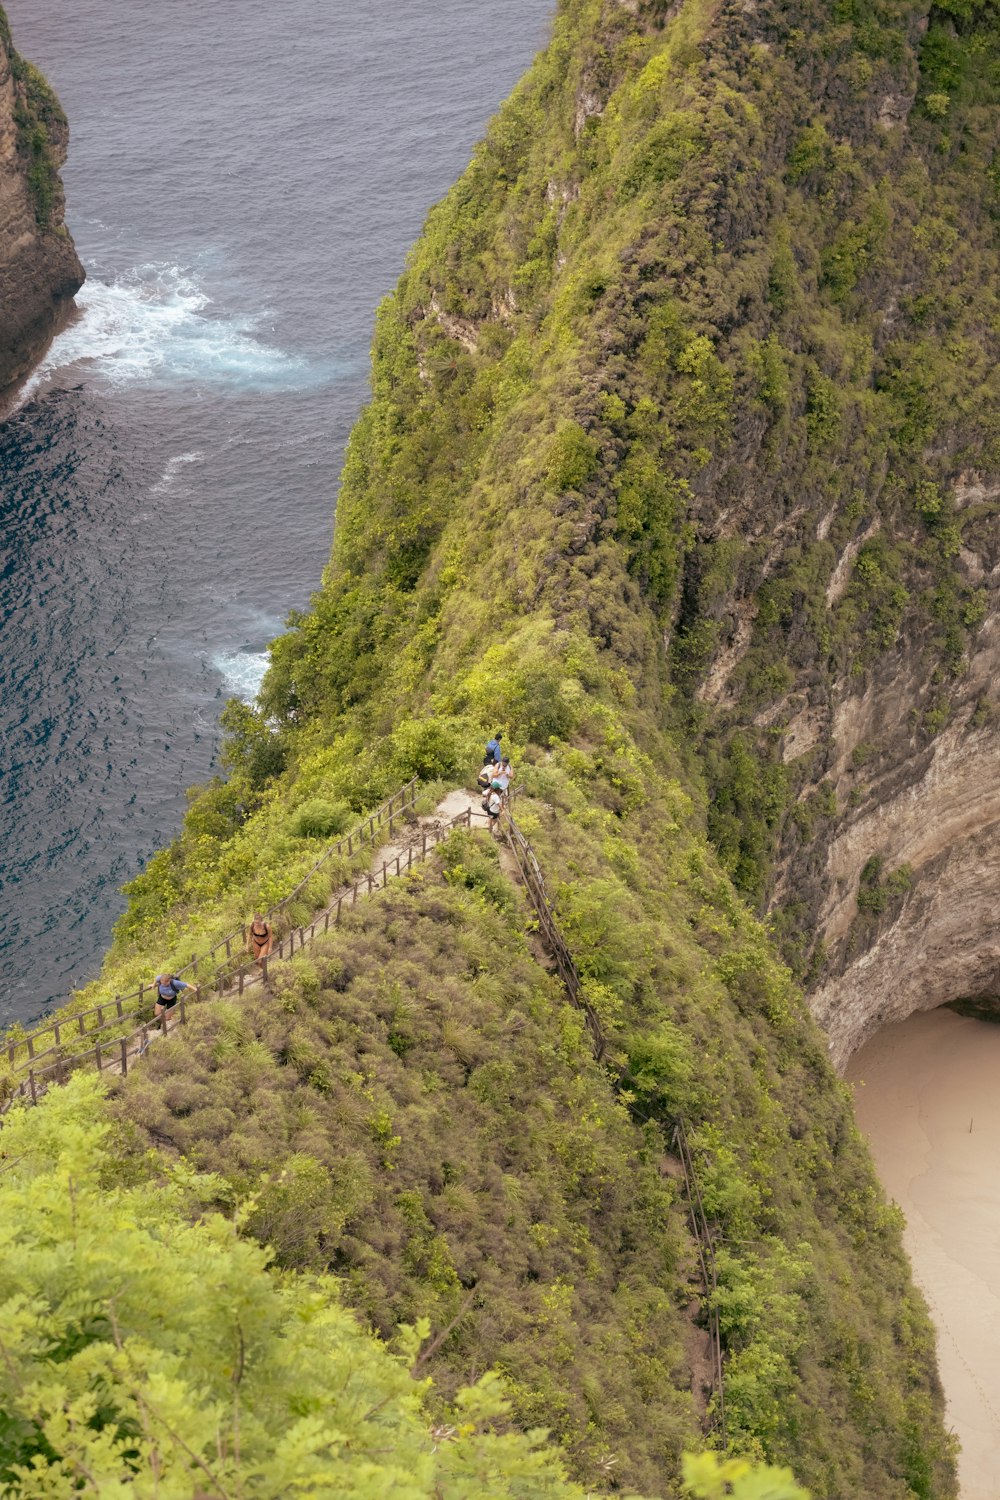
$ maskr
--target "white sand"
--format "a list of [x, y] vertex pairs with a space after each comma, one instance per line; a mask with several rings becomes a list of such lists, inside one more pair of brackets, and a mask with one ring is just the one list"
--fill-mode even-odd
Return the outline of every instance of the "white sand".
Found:
[[881, 1032], [852, 1058], [846, 1076], [854, 1088], [858, 1123], [869, 1140], [884, 1187], [907, 1215], [906, 1246], [937, 1327], [939, 1365], [947, 1400], [947, 1420], [961, 1441], [960, 1474], [962, 1500], [997, 1500], [1000, 1495], [1000, 1025], [964, 1018], [944, 1009], [916, 1015]]

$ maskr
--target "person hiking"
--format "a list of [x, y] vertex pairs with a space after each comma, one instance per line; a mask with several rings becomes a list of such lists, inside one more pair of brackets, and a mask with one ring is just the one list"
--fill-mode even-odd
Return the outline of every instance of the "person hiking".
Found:
[[483, 806], [489, 817], [491, 832], [495, 838], [503, 805], [502, 794], [493, 787], [484, 801]]
[[154, 1007], [154, 1019], [161, 1021], [161, 1029], [166, 1030], [167, 1026], [166, 1018], [176, 1005], [179, 994], [186, 990], [191, 990], [193, 994], [197, 994], [197, 987], [189, 984], [168, 971], [157, 976], [154, 983], [157, 992]]
[[500, 742], [502, 733], [498, 731], [494, 737], [487, 742], [484, 755], [484, 764], [497, 763], [501, 760], [501, 749]]
[[254, 913], [248, 932], [246, 951], [252, 953], [254, 960], [258, 962], [270, 955], [272, 951], [274, 937], [271, 925], [262, 914]]
[[479, 772], [477, 779], [478, 785], [480, 789], [484, 794], [489, 791], [492, 781], [495, 767], [495, 763], [491, 761], [486, 761]]
[[509, 786], [513, 775], [508, 757], [504, 757], [499, 766], [495, 767], [491, 783], [491, 788], [500, 792], [503, 805], [506, 806], [509, 799]]

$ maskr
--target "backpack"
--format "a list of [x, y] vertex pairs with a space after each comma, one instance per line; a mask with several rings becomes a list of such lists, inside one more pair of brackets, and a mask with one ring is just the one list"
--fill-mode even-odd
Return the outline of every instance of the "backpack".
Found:
[[488, 741], [485, 748], [485, 760], [494, 762], [500, 758], [500, 744], [499, 737]]
[[478, 776], [478, 783], [481, 789], [485, 791], [489, 789], [492, 778], [492, 764], [483, 767]]

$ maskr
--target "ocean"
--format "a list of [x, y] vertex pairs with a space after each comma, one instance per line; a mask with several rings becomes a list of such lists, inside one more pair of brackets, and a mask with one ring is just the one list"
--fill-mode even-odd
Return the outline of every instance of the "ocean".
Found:
[[381, 0], [289, 0], [277, 7], [246, 0], [129, 0], [7, 0], [16, 46], [49, 76], [71, 120], [66, 218], [88, 273], [78, 320], [56, 340], [0, 436], [0, 1025], [33, 1018], [95, 974], [124, 901], [119, 888], [179, 831], [188, 789], [214, 773], [220, 712], [228, 695], [252, 698], [264, 669], [267, 645], [291, 609], [306, 606], [330, 547], [339, 469], [347, 434], [366, 395], [374, 309], [398, 277], [428, 209], [462, 170], [489, 117], [546, 38], [552, 0], [411, 0], [404, 6]]

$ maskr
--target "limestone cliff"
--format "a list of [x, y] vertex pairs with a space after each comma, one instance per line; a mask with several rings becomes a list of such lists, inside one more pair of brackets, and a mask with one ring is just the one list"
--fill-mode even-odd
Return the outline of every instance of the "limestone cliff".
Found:
[[69, 315], [73, 297], [84, 281], [84, 273], [63, 220], [64, 198], [58, 172], [66, 157], [68, 138], [67, 120], [52, 90], [37, 69], [20, 57], [12, 45], [7, 19], [0, 10], [0, 395], [24, 377]]

